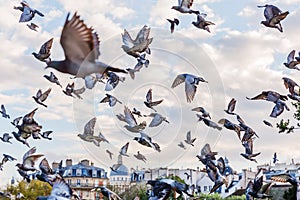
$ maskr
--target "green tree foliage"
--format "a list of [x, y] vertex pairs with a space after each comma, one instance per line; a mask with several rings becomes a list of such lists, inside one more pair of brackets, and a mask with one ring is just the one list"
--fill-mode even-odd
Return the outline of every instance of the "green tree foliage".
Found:
[[42, 182], [38, 180], [33, 180], [29, 183], [28, 183], [25, 181], [21, 181], [14, 185], [8, 185], [5, 190], [13, 195], [17, 195], [18, 192], [22, 193], [24, 195], [25, 199], [36, 199], [37, 196], [46, 196], [50, 194], [52, 189], [52, 188], [48, 183]]
[[138, 184], [136, 185], [129, 186], [131, 187], [127, 189], [126, 188], [125, 192], [121, 193], [120, 196], [123, 199], [134, 199], [137, 195], [140, 199], [141, 200], [148, 200], [149, 197], [148, 197], [146, 193], [147, 187], [145, 184]]
[[296, 191], [297, 193], [297, 188], [298, 187], [294, 186], [288, 189], [288, 190], [284, 192], [283, 198], [287, 200], [297, 200]]

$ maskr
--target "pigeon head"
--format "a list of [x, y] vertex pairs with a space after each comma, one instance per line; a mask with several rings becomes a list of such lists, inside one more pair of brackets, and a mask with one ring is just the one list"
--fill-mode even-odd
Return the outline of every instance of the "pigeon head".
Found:
[[179, 9], [179, 6], [173, 6], [170, 8], [175, 10]]
[[18, 162], [15, 166], [19, 168], [22, 168], [23, 164], [19, 163]]

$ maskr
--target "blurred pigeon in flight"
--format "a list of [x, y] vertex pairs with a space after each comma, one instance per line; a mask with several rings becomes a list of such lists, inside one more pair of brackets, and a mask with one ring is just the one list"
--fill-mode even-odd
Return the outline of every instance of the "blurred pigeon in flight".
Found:
[[195, 107], [197, 108], [193, 108], [192, 111], [201, 112], [202, 113], [202, 117], [206, 118], [207, 116], [210, 120], [211, 118], [211, 117], [208, 111], [204, 110], [206, 109], [202, 107]]
[[34, 147], [29, 150], [23, 155], [23, 159], [22, 163], [18, 163], [16, 166], [21, 170], [26, 171], [34, 171], [37, 169], [33, 166], [35, 165], [35, 161], [44, 155], [42, 154], [35, 154], [36, 152], [36, 147]]
[[151, 43], [153, 39], [154, 38], [149, 38], [150, 30], [145, 24], [144, 26], [138, 33], [134, 41], [126, 29], [124, 29], [124, 33], [122, 35], [123, 44], [121, 48], [129, 55], [133, 56], [133, 57], [137, 58], [141, 57], [141, 53], [145, 52], [149, 54], [151, 53], [149, 46]]
[[47, 62], [51, 61], [50, 57], [51, 53], [50, 51], [51, 51], [53, 40], [53, 38], [50, 39], [43, 44], [40, 48], [39, 52], [37, 53], [34, 52], [32, 53], [35, 58], [43, 62]]
[[220, 130], [218, 131], [222, 130], [222, 127], [218, 126], [218, 124], [212, 121], [205, 118], [198, 114], [196, 114], [199, 119], [197, 120], [199, 121], [203, 121], [205, 125], [206, 125], [213, 128]]
[[85, 88], [83, 85], [83, 87], [78, 89], [74, 89], [75, 85], [74, 82], [71, 84], [67, 84], [66, 88], [62, 91], [68, 96], [70, 96], [74, 98], [75, 97], [71, 94], [74, 94], [77, 98], [81, 99], [83, 98], [79, 95], [85, 92]]
[[236, 132], [238, 136], [239, 139], [241, 139], [240, 132], [241, 131], [240, 127], [236, 124], [233, 123], [227, 119], [223, 118], [219, 120], [218, 123], [221, 124], [226, 128], [230, 130], [232, 130]]
[[300, 61], [295, 60], [295, 50], [292, 50], [289, 54], [287, 58], [287, 62], [285, 63], [283, 63], [287, 68], [292, 69], [300, 70], [300, 69], [296, 66], [300, 64]]
[[21, 133], [19, 132], [17, 133], [13, 131], [12, 133], [16, 140], [22, 143], [28, 147], [30, 147], [30, 146], [26, 140], [27, 139], [23, 139], [21, 136]]
[[115, 97], [109, 94], [106, 94], [106, 98], [105, 96], [100, 102], [101, 103], [106, 103], [108, 102], [110, 107], [112, 107], [116, 105], [116, 103], [118, 103], [122, 104], [122, 102], [120, 101]]
[[[285, 88], [289, 90], [290, 95], [287, 96], [293, 99], [291, 96], [299, 96], [299, 85], [296, 82], [289, 78], [285, 77], [282, 78], [284, 82]], [[296, 88], [297, 86], [298, 90], [295, 90], [295, 86]]]
[[161, 102], [162, 104], [163, 99], [157, 101], [153, 101], [152, 98], [152, 89], [150, 88], [147, 93], [146, 97], [146, 101], [144, 101], [144, 103], [147, 107], [153, 109], [156, 113], [157, 111], [152, 107], [155, 106], [156, 106], [160, 104]]
[[137, 150], [137, 154], [133, 154], [135, 155], [133, 156], [139, 160], [144, 161], [142, 162], [146, 163], [146, 159], [147, 160], [145, 156], [138, 151]]
[[40, 132], [41, 137], [45, 139], [51, 140], [53, 139], [48, 136], [54, 131], [45, 131], [41, 133]]
[[106, 73], [108, 77], [108, 79], [105, 86], [105, 91], [110, 91], [114, 89], [119, 83], [120, 81], [123, 82], [125, 81], [125, 77], [121, 77], [116, 74], [117, 73], [111, 72], [107, 72], [109, 73]]
[[278, 99], [279, 99], [283, 101], [288, 100], [287, 96], [279, 94], [278, 92], [272, 91], [262, 91], [261, 94], [260, 94], [256, 96], [251, 98], [247, 97], [246, 98], [246, 99], [251, 100], [263, 100], [270, 101], [276, 103]]
[[49, 76], [47, 75], [42, 76], [44, 77], [51, 82], [57, 84], [55, 85], [59, 85], [62, 89], [62, 86], [59, 81], [55, 74], [52, 72], [51, 71]]
[[268, 126], [273, 127], [273, 125], [269, 122], [265, 120], [263, 120], [264, 124]]
[[179, 20], [176, 18], [172, 19], [174, 20], [168, 19], [167, 20], [169, 23], [170, 21], [170, 27], [171, 33], [173, 33], [175, 28], [175, 24], [177, 27], [179, 24]]
[[135, 78], [135, 73], [140, 71], [143, 66], [143, 61], [138, 58], [138, 62], [132, 70], [132, 68], [128, 68], [125, 70], [127, 70], [129, 74], [133, 81]]
[[273, 158], [273, 164], [274, 164], [278, 161], [279, 161], [277, 158], [277, 153], [275, 151]]
[[182, 141], [181, 140], [179, 144], [178, 142], [178, 146], [181, 148], [186, 149], [186, 147]]
[[51, 91], [51, 88], [49, 88], [49, 89], [42, 93], [41, 89], [39, 89], [36, 95], [37, 96], [32, 96], [32, 97], [35, 101], [37, 103], [44, 106], [45, 107], [46, 107], [48, 106], [43, 103], [47, 98]]
[[27, 27], [32, 30], [37, 32], [37, 29], [35, 29], [40, 27], [34, 23], [30, 23], [32, 24], [27, 24]]
[[109, 200], [113, 199], [115, 200], [117, 199], [122, 200], [122, 198], [120, 197], [114, 192], [107, 188], [103, 186], [100, 186], [96, 187], [91, 190], [92, 192], [95, 191], [98, 193], [100, 192], [101, 194]]
[[60, 61], [51, 61], [47, 62], [47, 68], [53, 68], [63, 73], [66, 73], [74, 76], [83, 78], [88, 75], [95, 73], [103, 74], [105, 72], [110, 71], [127, 73], [125, 70], [112, 67], [102, 62], [96, 61], [100, 54], [99, 47], [100, 42], [97, 34], [92, 28], [88, 28], [84, 21], [80, 19], [80, 17], [76, 12], [70, 20], [68, 19], [70, 12], [67, 16], [61, 35], [60, 42], [65, 54], [65, 59]]
[[127, 106], [124, 106], [124, 115], [120, 114], [116, 115], [117, 116], [119, 120], [126, 122], [127, 124], [123, 126], [128, 130], [128, 131], [137, 133], [145, 129], [147, 124], [146, 125], [146, 121], [144, 121], [139, 124], [137, 124], [137, 122], [134, 116], [130, 110]]
[[234, 113], [235, 106], [236, 104], [236, 100], [233, 98], [232, 98], [229, 103], [227, 109], [228, 110], [223, 110], [228, 114], [229, 114], [233, 115]]
[[134, 137], [134, 141], [135, 140], [141, 144], [142, 145], [152, 148], [157, 151], [160, 152], [161, 150], [159, 144], [156, 143], [152, 141], [152, 138], [145, 133], [141, 131], [140, 133], [140, 137]]
[[135, 108], [133, 108], [132, 113], [133, 114], [137, 115], [138, 117], [142, 117], [142, 115], [140, 111]]
[[193, 13], [198, 15], [199, 14], [201, 13], [198, 11], [192, 10], [191, 7], [193, 3], [193, 0], [178, 0], [178, 5], [174, 6], [173, 5], [171, 9], [173, 9], [182, 13], [187, 13], [191, 14]]
[[107, 149], [106, 152], [106, 154], [107, 152], [110, 158], [111, 159], [112, 159], [113, 153]]
[[279, 99], [279, 100], [276, 101], [271, 113], [270, 116], [271, 117], [277, 118], [284, 110], [285, 109], [289, 111], [290, 110], [287, 106], [286, 103], [285, 103]]
[[68, 184], [62, 179], [57, 179], [53, 184], [52, 190], [50, 195], [45, 197], [41, 196], [39, 196], [35, 199], [38, 200], [46, 200], [44, 199], [51, 200], [70, 200], [72, 197], [72, 190]]
[[10, 119], [10, 117], [7, 113], [4, 105], [2, 103], [0, 112], [2, 115], [2, 117]]
[[35, 15], [36, 14], [37, 14], [42, 17], [44, 17], [44, 14], [43, 14], [37, 10], [30, 7], [28, 3], [25, 1], [20, 2], [21, 6], [14, 6], [13, 8], [17, 10], [20, 10], [22, 13], [20, 17], [19, 22], [27, 22], [33, 19]]
[[243, 145], [245, 149], [245, 153], [241, 153], [240, 155], [241, 155], [245, 158], [251, 161], [253, 161], [257, 163], [256, 159], [254, 157], [258, 156], [261, 152], [257, 153], [253, 153], [253, 140], [254, 139], [250, 138], [248, 140], [243, 142], [242, 145]]
[[7, 161], [11, 161], [11, 162], [15, 160], [17, 160], [17, 159], [7, 154], [3, 154], [3, 157], [0, 163], [0, 170], [3, 170], [3, 166]]
[[206, 14], [201, 14], [203, 13], [197, 15], [197, 21], [193, 21], [192, 24], [196, 27], [200, 29], [201, 29], [205, 30], [210, 33], [209, 25], [216, 25], [213, 22], [205, 20]]
[[197, 138], [192, 138], [191, 135], [191, 131], [188, 131], [186, 135], [186, 139], [184, 141], [188, 144], [192, 146], [194, 146], [194, 144], [193, 144], [196, 139]]
[[128, 142], [123, 146], [122, 146], [119, 152], [120, 155], [129, 157], [129, 154], [128, 156], [127, 151], [129, 146], [129, 142]]
[[20, 117], [18, 117], [14, 119], [11, 123], [12, 125], [16, 127], [18, 125], [19, 125], [20, 120], [23, 118], [22, 116]]
[[195, 85], [198, 85], [200, 81], [201, 82], [206, 82], [206, 83], [208, 82], [201, 77], [196, 76], [191, 74], [179, 74], [175, 79], [171, 87], [174, 88], [178, 85], [184, 82], [185, 82], [185, 90], [187, 102], [190, 103], [193, 101], [196, 92], [197, 86]]
[[267, 4], [263, 6], [257, 6], [260, 8], [265, 8], [264, 11], [264, 16], [266, 20], [265, 21], [261, 21], [261, 24], [265, 25], [266, 27], [275, 28], [279, 30], [281, 32], [283, 32], [283, 30], [282, 26], [280, 22], [286, 18], [289, 13], [289, 11], [283, 12], [277, 7], [273, 5], [269, 5]]
[[151, 114], [146, 116], [151, 117], [152, 117], [152, 121], [150, 122], [149, 127], [156, 127], [160, 125], [163, 121], [167, 123], [169, 123], [169, 121], [165, 118], [167, 117], [163, 117], [161, 114], [157, 113], [151, 113]]
[[13, 138], [13, 137], [8, 134], [10, 133], [4, 133], [2, 137], [0, 137], [0, 139], [4, 142], [12, 144], [11, 141], [8, 141]]

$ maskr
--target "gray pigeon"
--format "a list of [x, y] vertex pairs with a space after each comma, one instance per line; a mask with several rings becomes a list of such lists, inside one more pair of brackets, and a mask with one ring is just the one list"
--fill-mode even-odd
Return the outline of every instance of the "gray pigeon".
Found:
[[162, 104], [163, 99], [157, 101], [153, 101], [152, 98], [152, 89], [150, 88], [147, 93], [146, 96], [146, 101], [144, 101], [144, 103], [147, 107], [153, 109], [156, 113], [157, 111], [152, 107], [155, 106], [156, 106], [160, 104], [161, 102]]
[[174, 20], [168, 19], [167, 20], [169, 23], [170, 21], [170, 29], [171, 33], [173, 33], [175, 28], [175, 24], [177, 27], [179, 24], [179, 20], [176, 18], [172, 19]]
[[138, 151], [137, 150], [137, 154], [133, 154], [135, 155], [133, 156], [139, 160], [143, 161], [145, 164], [147, 160], [145, 156]]
[[186, 139], [184, 141], [188, 144], [192, 146], [194, 146], [193, 142], [194, 143], [196, 139], [197, 138], [192, 138], [191, 135], [191, 131], [188, 131], [186, 135]]
[[157, 113], [150, 113], [152, 114], [146, 116], [151, 117], [152, 117], [152, 121], [150, 122], [149, 127], [155, 127], [159, 126], [162, 122], [170, 123], [169, 122], [166, 118], [167, 117], [163, 117], [161, 114]]
[[2, 103], [0, 112], [2, 115], [2, 117], [10, 119], [10, 117], [7, 113], [4, 105]]
[[107, 72], [108, 79], [105, 86], [105, 91], [110, 91], [114, 89], [119, 83], [120, 81], [123, 82], [125, 81], [125, 77], [121, 77], [116, 74], [117, 73], [111, 72]]
[[53, 40], [53, 38], [51, 38], [51, 39], [45, 42], [40, 48], [39, 52], [37, 53], [33, 52], [32, 55], [37, 59], [43, 62], [47, 62], [51, 61], [50, 57], [51, 53], [50, 51], [51, 51]]
[[32, 96], [32, 97], [35, 101], [37, 103], [44, 106], [45, 107], [46, 107], [48, 106], [43, 103], [47, 98], [51, 91], [51, 88], [48, 89], [48, 90], [42, 93], [41, 89], [39, 89], [36, 95], [37, 96]]
[[2, 137], [0, 137], [0, 139], [4, 142], [12, 144], [9, 140], [13, 138], [13, 137], [8, 134], [10, 133], [4, 133]]
[[157, 151], [159, 152], [161, 151], [160, 146], [156, 143], [152, 141], [152, 138], [145, 133], [141, 131], [140, 133], [140, 137], [134, 137], [134, 141], [135, 140], [141, 144], [142, 145], [152, 148]]
[[237, 101], [233, 98], [232, 98], [228, 105], [227, 110], [223, 110], [228, 114], [234, 115], [234, 112], [233, 112], [235, 108], [236, 102]]
[[181, 148], [186, 149], [186, 148], [183, 142], [181, 140], [179, 144], [178, 142], [178, 146]]
[[128, 142], [123, 146], [122, 146], [119, 152], [120, 155], [129, 157], [129, 154], [128, 156], [127, 151], [129, 146], [129, 142]]
[[54, 131], [45, 131], [41, 133], [38, 134], [40, 134], [42, 138], [50, 140], [51, 140], [53, 139], [48, 136]]
[[27, 27], [32, 30], [37, 32], [37, 29], [35, 29], [40, 27], [34, 23], [30, 23], [32, 24], [27, 24]]
[[62, 86], [59, 81], [55, 74], [52, 72], [51, 71], [49, 76], [47, 75], [42, 76], [44, 77], [51, 82], [56, 84], [60, 86], [62, 89]]
[[260, 8], [265, 8], [264, 11], [264, 15], [266, 20], [265, 21], [261, 21], [261, 24], [265, 25], [266, 27], [275, 28], [279, 30], [281, 32], [283, 32], [283, 30], [282, 26], [280, 22], [286, 18], [289, 13], [289, 11], [283, 12], [277, 7], [273, 5], [269, 5], [267, 4], [263, 6], [257, 6]]
[[193, 3], [193, 0], [178, 0], [178, 5], [174, 6], [173, 5], [171, 9], [173, 9], [180, 12], [181, 13], [187, 13], [191, 14], [193, 13], [198, 15], [199, 14], [201, 13], [198, 11], [192, 10], [191, 7]]
[[287, 68], [292, 69], [300, 70], [300, 69], [296, 66], [300, 64], [300, 61], [296, 60], [295, 59], [295, 50], [292, 50], [289, 54], [287, 58], [287, 62], [285, 63], [283, 63]]
[[251, 161], [253, 161], [257, 163], [256, 159], [254, 157], [258, 156], [261, 152], [257, 153], [253, 153], [253, 140], [254, 139], [250, 138], [248, 140], [243, 142], [242, 145], [243, 145], [245, 149], [245, 153], [241, 153], [240, 155], [247, 159]]
[[28, 3], [25, 1], [20, 2], [21, 6], [14, 6], [13, 8], [17, 10], [20, 10], [22, 13], [20, 17], [19, 22], [26, 22], [30, 21], [34, 18], [35, 14], [37, 14], [42, 17], [44, 17], [44, 14], [43, 14], [37, 10], [30, 7]]
[[60, 42], [65, 54], [65, 59], [58, 61], [51, 61], [47, 62], [47, 68], [53, 68], [63, 73], [66, 73], [78, 77], [84, 78], [84, 77], [94, 73], [98, 73], [102, 74], [105, 72], [110, 71], [127, 73], [125, 70], [112, 67], [102, 62], [95, 61], [100, 56], [99, 46], [100, 42], [97, 34], [92, 28], [88, 28], [84, 21], [80, 19], [80, 16], [76, 12], [71, 19], [72, 20], [68, 20], [70, 13], [68, 14], [61, 34]]
[[106, 154], [107, 152], [110, 158], [111, 159], [112, 159], [113, 153], [107, 149], [106, 152]]
[[112, 107], [116, 105], [116, 103], [118, 103], [122, 104], [122, 102], [120, 101], [115, 97], [109, 94], [106, 94], [106, 98], [105, 96], [100, 102], [101, 103], [106, 103], [108, 102], [110, 107]]
[[70, 200], [72, 196], [72, 190], [68, 184], [62, 179], [61, 180], [57, 179], [53, 184], [52, 190], [50, 196], [45, 196], [47, 197], [40, 196], [35, 199], [38, 200], [45, 200], [43, 199], [52, 200]]
[[220, 131], [222, 130], [222, 127], [218, 126], [218, 124], [210, 120], [205, 118], [198, 114], [195, 115], [199, 118], [198, 121], [203, 121], [205, 125], [216, 129]]
[[201, 77], [196, 76], [191, 74], [179, 74], [175, 79], [173, 82], [171, 87], [174, 88], [178, 85], [184, 82], [185, 84], [185, 90], [187, 102], [190, 103], [193, 101], [196, 92], [197, 86], [195, 85], [198, 85], [200, 81], [201, 82], [206, 82], [206, 83], [208, 82]]
[[22, 163], [18, 163], [16, 166], [21, 170], [26, 171], [35, 171], [38, 170], [34, 167], [35, 163], [36, 160], [43, 156], [43, 154], [35, 154], [36, 152], [36, 147], [34, 147], [29, 150], [23, 155]]
[[22, 116], [20, 117], [18, 117], [14, 119], [11, 123], [12, 125], [16, 127], [18, 125], [19, 125], [20, 120], [23, 118]]
[[206, 118], [207, 116], [210, 120], [211, 118], [210, 113], [209, 112], [204, 109], [206, 108], [200, 107], [195, 107], [197, 108], [193, 108], [192, 111], [201, 112], [202, 113], [202, 117]]
[[210, 33], [209, 25], [216, 25], [213, 22], [205, 20], [204, 18], [206, 17], [206, 14], [198, 14], [197, 17], [197, 21], [193, 21], [192, 24], [196, 27], [200, 29], [206, 30], [206, 31]]

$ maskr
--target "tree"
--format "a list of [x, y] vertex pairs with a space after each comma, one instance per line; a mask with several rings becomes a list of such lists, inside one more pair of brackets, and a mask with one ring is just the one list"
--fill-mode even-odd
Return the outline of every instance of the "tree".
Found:
[[24, 195], [25, 199], [36, 199], [37, 196], [45, 196], [50, 195], [52, 188], [48, 183], [42, 182], [38, 180], [33, 180], [29, 183], [25, 182], [27, 181], [21, 181], [16, 183], [18, 184], [14, 185], [7, 185], [5, 191], [10, 193], [11, 194], [16, 196], [18, 192], [22, 193]]

